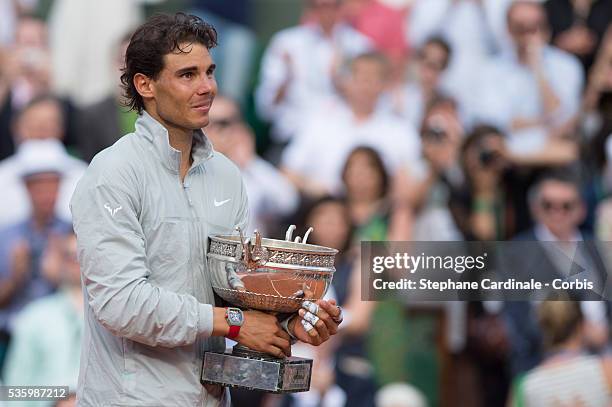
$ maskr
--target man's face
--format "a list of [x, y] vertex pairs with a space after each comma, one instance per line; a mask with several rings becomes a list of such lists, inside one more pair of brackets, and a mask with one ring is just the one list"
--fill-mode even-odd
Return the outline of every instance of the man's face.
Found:
[[508, 30], [515, 44], [519, 51], [523, 51], [533, 42], [537, 41], [544, 42], [546, 35], [546, 17], [541, 6], [537, 4], [522, 3], [514, 6], [508, 17]]
[[448, 55], [445, 50], [439, 44], [431, 43], [424, 46], [421, 52], [420, 52], [418, 61], [419, 65], [420, 78], [424, 85], [428, 87], [434, 88], [438, 85], [440, 77], [445, 68], [447, 63]]
[[310, 0], [309, 5], [311, 16], [320, 24], [325, 28], [331, 28], [338, 20], [341, 8], [341, 0]]
[[544, 182], [540, 187], [539, 195], [534, 209], [533, 208], [536, 219], [550, 230], [555, 236], [569, 236], [577, 231], [585, 216], [585, 209], [579, 194], [574, 185], [554, 180], [550, 180]]
[[60, 185], [60, 176], [54, 173], [44, 173], [28, 176], [25, 181], [25, 185], [29, 195], [34, 216], [47, 219], [53, 215]]
[[57, 102], [49, 100], [38, 103], [30, 107], [24, 112], [21, 115], [17, 121], [15, 131], [18, 138], [18, 142], [22, 142], [26, 140], [43, 139], [62, 139], [64, 131], [61, 107]]
[[206, 135], [213, 144], [215, 150], [227, 155], [236, 141], [236, 134], [242, 122], [238, 108], [231, 100], [222, 97], [216, 100], [210, 111], [210, 119], [208, 127], [206, 129]]
[[363, 59], [354, 62], [351, 68], [351, 72], [350, 76], [347, 80], [345, 89], [347, 98], [349, 103], [364, 106], [376, 105], [385, 85], [384, 77], [385, 73], [385, 69], [382, 63], [375, 60]]
[[[195, 130], [207, 126], [209, 122], [209, 111], [217, 91], [217, 86], [214, 74], [215, 66], [208, 50], [204, 45], [197, 43], [182, 43], [179, 47], [186, 52], [175, 51], [164, 56], [164, 67], [156, 80], [151, 81], [152, 103], [148, 103], [147, 111], [154, 110], [153, 115], [158, 117], [167, 128], [176, 128], [184, 130]], [[146, 103], [149, 98], [144, 98]]]

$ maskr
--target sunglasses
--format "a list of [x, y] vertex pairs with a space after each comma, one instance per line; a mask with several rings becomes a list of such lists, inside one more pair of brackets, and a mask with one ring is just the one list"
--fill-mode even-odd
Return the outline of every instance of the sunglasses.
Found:
[[573, 210], [577, 207], [577, 201], [569, 201], [555, 202], [544, 198], [541, 202], [541, 207], [545, 212], [560, 211], [565, 212], [569, 212]]

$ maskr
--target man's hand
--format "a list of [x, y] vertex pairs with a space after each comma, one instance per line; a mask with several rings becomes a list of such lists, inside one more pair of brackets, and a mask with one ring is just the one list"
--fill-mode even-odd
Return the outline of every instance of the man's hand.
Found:
[[[315, 302], [305, 301], [297, 316], [291, 319], [288, 325], [289, 331], [300, 341], [316, 346], [328, 340], [330, 336], [337, 333], [339, 324], [342, 322], [341, 309], [336, 304], [335, 300], [319, 300]], [[314, 328], [307, 330], [305, 327], [305, 322]]]
[[239, 334], [235, 339], [239, 343], [253, 350], [267, 353], [280, 358], [291, 356], [290, 337], [282, 328], [278, 322], [275, 316], [259, 311], [243, 311], [244, 321]]

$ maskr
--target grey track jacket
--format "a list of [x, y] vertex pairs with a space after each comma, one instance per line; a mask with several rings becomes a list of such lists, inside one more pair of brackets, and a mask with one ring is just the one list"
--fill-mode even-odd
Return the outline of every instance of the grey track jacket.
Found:
[[136, 131], [123, 137], [119, 141], [96, 156], [78, 185], [71, 201], [85, 300], [85, 325], [77, 396], [79, 406], [216, 406], [229, 404], [228, 391], [221, 401], [208, 394], [199, 382], [203, 351], [224, 349], [224, 338], [210, 336], [213, 328], [213, 293], [205, 261], [207, 238], [210, 234], [231, 233], [236, 226], [246, 227], [248, 218], [247, 199], [238, 168], [222, 155], [213, 151], [211, 144], [200, 131], [194, 135], [193, 164], [182, 184], [179, 175], [180, 153], [170, 146], [166, 129], [145, 112], [136, 122]]

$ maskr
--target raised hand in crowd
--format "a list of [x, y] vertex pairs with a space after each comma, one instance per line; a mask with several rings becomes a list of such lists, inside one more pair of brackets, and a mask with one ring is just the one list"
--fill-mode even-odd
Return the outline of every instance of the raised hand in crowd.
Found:
[[31, 250], [29, 244], [25, 241], [21, 241], [16, 243], [11, 253], [12, 260], [11, 263], [10, 276], [1, 283], [0, 284], [0, 306], [4, 306], [10, 302], [17, 291], [24, 283], [29, 276], [31, 268]]
[[587, 86], [584, 97], [583, 105], [583, 109], [587, 112], [591, 111], [597, 108], [600, 98], [603, 93], [612, 91], [612, 25], [607, 31], [603, 39], [594, 64], [591, 69], [589, 74]]
[[282, 84], [278, 89], [274, 99], [274, 104], [277, 105], [283, 102], [287, 95], [288, 90], [295, 78], [295, 69], [293, 60], [290, 54], [285, 51], [282, 55], [281, 60], [283, 61], [285, 68], [285, 77]]

